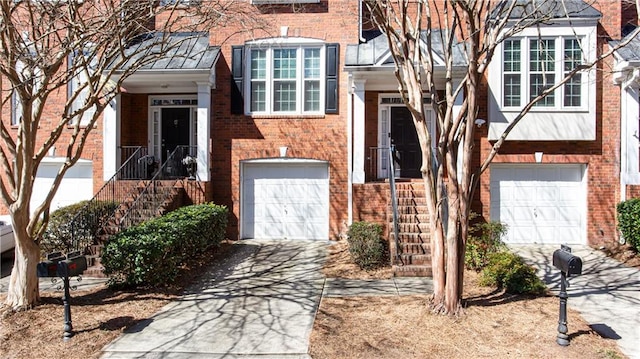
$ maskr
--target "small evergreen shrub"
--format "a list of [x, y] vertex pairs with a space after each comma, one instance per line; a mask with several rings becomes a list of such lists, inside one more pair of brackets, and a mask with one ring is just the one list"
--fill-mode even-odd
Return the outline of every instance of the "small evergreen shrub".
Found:
[[635, 198], [619, 203], [617, 206], [618, 222], [618, 228], [626, 242], [640, 252], [640, 198]]
[[349, 251], [354, 262], [362, 269], [368, 270], [377, 268], [385, 265], [387, 257], [387, 249], [386, 242], [382, 237], [382, 229], [381, 225], [367, 222], [354, 222], [349, 228], [347, 234], [347, 239], [349, 246]]
[[104, 222], [117, 208], [118, 204], [112, 201], [93, 201], [87, 206], [88, 201], [80, 201], [80, 202], [60, 208], [51, 213], [50, 219], [46, 229], [40, 241], [40, 246], [44, 254], [59, 251], [66, 253], [76, 248], [84, 248], [94, 243], [94, 236]]
[[478, 271], [487, 266], [490, 255], [507, 249], [502, 241], [502, 237], [507, 233], [507, 226], [497, 221], [490, 221], [476, 224], [472, 227], [467, 242], [465, 257], [465, 267], [469, 269]]
[[110, 285], [121, 285], [129, 287], [142, 286], [156, 287], [173, 282], [179, 273], [179, 268], [201, 255], [209, 246], [217, 246], [224, 239], [228, 218], [228, 211], [226, 207], [210, 203], [205, 204], [182, 207], [161, 217], [153, 219], [128, 229], [112, 237], [103, 250], [101, 261], [104, 267], [104, 273], [110, 277]]
[[522, 258], [515, 254], [507, 251], [490, 254], [487, 266], [481, 271], [480, 278], [480, 284], [487, 286], [495, 286], [500, 289], [505, 289], [507, 293], [520, 294], [541, 294], [545, 292], [546, 288], [545, 284], [537, 277], [534, 269], [525, 263]]

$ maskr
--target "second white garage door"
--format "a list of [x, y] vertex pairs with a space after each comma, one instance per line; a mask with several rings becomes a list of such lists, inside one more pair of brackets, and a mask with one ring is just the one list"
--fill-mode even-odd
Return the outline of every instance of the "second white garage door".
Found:
[[283, 162], [248, 162], [243, 164], [242, 183], [241, 238], [290, 239], [328, 239], [329, 223], [329, 184], [328, 163], [319, 161], [287, 161]]
[[586, 243], [585, 232], [586, 210], [585, 169], [584, 165], [492, 165], [491, 170], [491, 219], [500, 221], [508, 225], [508, 232], [504, 242], [511, 243], [553, 243], [582, 244]]

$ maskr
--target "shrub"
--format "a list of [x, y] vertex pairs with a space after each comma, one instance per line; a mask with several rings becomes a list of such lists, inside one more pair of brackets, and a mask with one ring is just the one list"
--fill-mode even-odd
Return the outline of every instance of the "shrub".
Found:
[[475, 224], [471, 229], [467, 242], [465, 257], [465, 264], [466, 268], [478, 271], [485, 267], [488, 263], [490, 255], [505, 250], [506, 247], [502, 241], [502, 237], [507, 233], [507, 226], [497, 221], [481, 223]]
[[500, 289], [504, 288], [508, 293], [521, 294], [541, 294], [545, 292], [546, 287], [542, 281], [537, 277], [534, 269], [525, 263], [522, 258], [515, 254], [507, 251], [490, 254], [488, 264], [481, 272], [480, 279], [480, 285], [491, 286], [495, 286]]
[[153, 219], [128, 229], [116, 235], [108, 242], [103, 251], [101, 260], [104, 267], [104, 273], [111, 277], [110, 285], [139, 286], [158, 286], [173, 282], [179, 273], [179, 268], [200, 255], [209, 247], [219, 245], [225, 235], [228, 217], [227, 207], [210, 204], [205, 204], [182, 207], [161, 217]]
[[112, 201], [83, 201], [57, 209], [52, 213], [47, 227], [40, 241], [40, 246], [44, 254], [57, 251], [66, 252], [72, 251], [75, 248], [82, 249], [96, 242], [94, 237], [100, 227], [104, 222], [117, 208], [118, 204]]
[[618, 228], [626, 242], [636, 249], [636, 251], [640, 251], [640, 198], [636, 198], [621, 202], [617, 205], [618, 223]]
[[386, 242], [382, 237], [382, 227], [378, 224], [363, 222], [354, 222], [349, 228], [347, 234], [347, 239], [349, 246], [349, 251], [354, 262], [362, 269], [374, 269], [385, 265], [387, 257], [387, 249]]

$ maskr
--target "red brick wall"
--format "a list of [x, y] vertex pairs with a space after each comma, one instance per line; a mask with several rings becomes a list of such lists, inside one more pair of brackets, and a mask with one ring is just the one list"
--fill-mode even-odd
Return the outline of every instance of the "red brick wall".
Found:
[[[610, 58], [598, 67], [596, 89], [596, 141], [564, 141], [542, 142], [509, 141], [501, 148], [500, 153], [495, 159], [493, 163], [535, 163], [534, 151], [544, 151], [542, 163], [557, 163], [562, 164], [575, 163], [587, 165], [587, 242], [592, 245], [617, 240], [615, 213], [615, 207], [619, 200], [619, 172], [620, 154], [619, 149], [620, 127], [620, 90], [618, 86], [613, 85], [609, 69], [614, 66]], [[605, 37], [610, 36], [618, 39], [620, 35], [621, 17], [620, 2], [606, 2], [606, 6], [597, 9], [603, 13], [603, 18], [598, 29], [598, 48], [601, 53], [606, 49]], [[485, 218], [489, 218], [490, 188], [490, 170], [482, 176], [480, 186], [481, 198], [483, 205], [481, 212]], [[479, 143], [484, 158], [494, 144], [485, 138]]]
[[[347, 44], [358, 43], [357, 12], [357, 1], [322, 1], [317, 5], [300, 7], [293, 11], [291, 5], [260, 7], [264, 21], [270, 24], [262, 31], [256, 31], [252, 34], [234, 34], [222, 44], [221, 55], [216, 68], [216, 89], [212, 91], [213, 102], [212, 143], [212, 188], [214, 202], [228, 206], [232, 215], [229, 224], [229, 236], [236, 239], [239, 234], [240, 198], [240, 164], [242, 160], [279, 156], [279, 146], [289, 147], [288, 157], [304, 158], [328, 161], [330, 174], [330, 238], [336, 238], [343, 229], [343, 224], [347, 219], [347, 141], [346, 134], [348, 79], [345, 72], [340, 72], [339, 85], [339, 113], [316, 116], [254, 116], [234, 115], [230, 114], [230, 70], [231, 46], [244, 44], [248, 40], [264, 37], [279, 36], [282, 26], [288, 26], [288, 36], [308, 37], [322, 40], [328, 43], [340, 43], [340, 68], [342, 68]], [[222, 31], [212, 32], [214, 43], [231, 35]]]
[[382, 224], [383, 228], [383, 236], [387, 238], [389, 218], [388, 211], [389, 205], [388, 201], [389, 197], [389, 184], [384, 181], [379, 183], [354, 184], [353, 189], [353, 221], [365, 221]]

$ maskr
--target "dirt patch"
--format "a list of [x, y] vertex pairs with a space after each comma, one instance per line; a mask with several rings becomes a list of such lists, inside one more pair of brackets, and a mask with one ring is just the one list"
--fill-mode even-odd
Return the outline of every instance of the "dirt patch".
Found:
[[636, 250], [631, 246], [627, 244], [622, 245], [617, 242], [610, 242], [612, 243], [607, 243], [598, 248], [606, 255], [619, 261], [630, 267], [640, 268], [640, 256]]
[[383, 267], [378, 269], [368, 271], [360, 269], [358, 265], [353, 262], [349, 253], [348, 244], [345, 239], [341, 239], [330, 245], [328, 253], [328, 258], [322, 271], [325, 276], [329, 278], [362, 279], [387, 279], [393, 277], [393, 272], [390, 266]]
[[[624, 358], [614, 340], [602, 338], [590, 328], [577, 312], [570, 310], [568, 316], [568, 324], [571, 343], [567, 348], [556, 345], [559, 300], [553, 296], [534, 297], [509, 294], [486, 287], [479, 286], [476, 272], [466, 272], [464, 291], [465, 307], [463, 314], [457, 318], [432, 314], [429, 309], [429, 296], [323, 298], [316, 319], [311, 337], [310, 353], [314, 359], [333, 358], [559, 358]], [[332, 248], [325, 270], [326, 275], [350, 278], [370, 278], [374, 274], [360, 270], [353, 265], [343, 244], [337, 243]], [[388, 268], [380, 271], [387, 275], [391, 273]]]
[[[74, 357], [97, 358], [101, 355], [101, 349], [131, 327], [150, 318], [165, 305], [175, 298], [188, 286], [200, 279], [202, 273], [206, 272], [212, 264], [227, 255], [231, 249], [231, 244], [227, 242], [207, 252], [198, 262], [182, 269], [182, 274], [172, 286], [159, 290], [139, 290], [135, 291], [113, 290], [105, 286], [88, 290], [71, 292], [71, 303], [72, 323], [75, 334], [71, 340], [63, 341], [63, 313], [62, 292], [41, 292], [41, 303], [30, 311], [14, 312], [6, 309], [0, 309], [0, 358], [57, 358], [68, 357], [71, 352]], [[7, 295], [0, 295], [1, 304]]]

